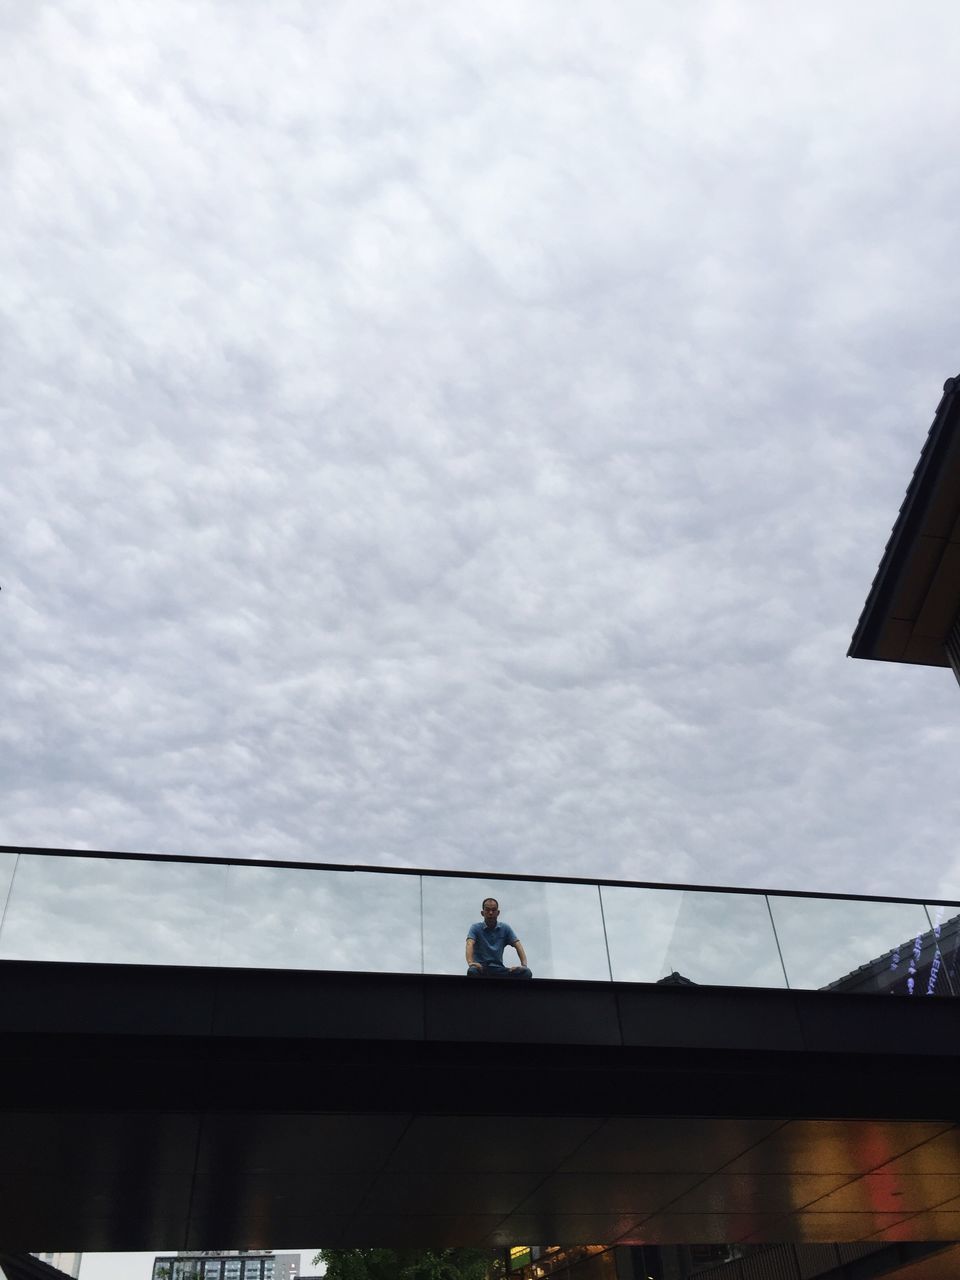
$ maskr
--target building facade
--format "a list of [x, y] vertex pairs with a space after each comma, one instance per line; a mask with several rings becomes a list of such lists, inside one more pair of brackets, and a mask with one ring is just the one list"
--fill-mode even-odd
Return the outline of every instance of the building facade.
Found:
[[151, 1280], [291, 1280], [300, 1274], [302, 1255], [289, 1253], [277, 1254], [269, 1250], [256, 1251], [193, 1251], [155, 1257]]

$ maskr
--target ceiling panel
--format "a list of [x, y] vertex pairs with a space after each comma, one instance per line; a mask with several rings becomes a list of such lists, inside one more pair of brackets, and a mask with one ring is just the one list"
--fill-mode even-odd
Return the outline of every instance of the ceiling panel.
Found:
[[883, 1166], [882, 1172], [915, 1174], [960, 1173], [960, 1128], [954, 1127], [931, 1138], [892, 1160]]
[[[25, 1248], [35, 1248], [35, 1242], [61, 1233], [61, 1241], [43, 1248], [73, 1250], [79, 1240], [106, 1238], [112, 1224], [118, 1239], [177, 1243], [182, 1237], [189, 1207], [190, 1171], [162, 1174], [145, 1169], [138, 1173], [124, 1172], [91, 1174], [85, 1177], [33, 1176], [27, 1181], [19, 1173], [0, 1173], [0, 1238], [11, 1248], [26, 1240]], [[101, 1223], [101, 1232], [88, 1235], [88, 1224]], [[123, 1244], [109, 1244], [109, 1249], [130, 1247]], [[51, 1219], [56, 1227], [50, 1232]]]
[[[145, 1222], [129, 1218], [77, 1216], [68, 1212], [58, 1219], [55, 1237], [48, 1246], [51, 1251], [73, 1252], [77, 1239], [88, 1241], [87, 1252], [143, 1251], [145, 1239], [151, 1241], [146, 1251], [157, 1254], [179, 1247], [182, 1242], [177, 1232], [183, 1230], [183, 1223], [175, 1224], [168, 1220], [154, 1219], [149, 1225], [152, 1235], [145, 1235]], [[13, 1233], [2, 1227], [4, 1246], [13, 1249], [29, 1251], [39, 1238], [48, 1240], [49, 1230], [45, 1226], [42, 1237], [36, 1234], [32, 1222], [23, 1221]]]
[[521, 1244], [545, 1243], [556, 1244], [602, 1244], [612, 1242], [629, 1232], [636, 1224], [636, 1218], [631, 1215], [601, 1214], [543, 1214], [516, 1214], [502, 1221], [491, 1234], [490, 1243], [499, 1247]]
[[672, 1212], [683, 1213], [699, 1212], [722, 1213], [783, 1213], [802, 1208], [843, 1184], [848, 1174], [767, 1174], [763, 1175], [722, 1173], [707, 1178], [678, 1198], [670, 1207]]
[[545, 1179], [518, 1209], [519, 1214], [536, 1213], [560, 1214], [579, 1213], [611, 1213], [619, 1215], [632, 1215], [635, 1221], [642, 1215], [659, 1210], [693, 1185], [701, 1174], [606, 1174], [579, 1173], [554, 1175]]
[[273, 1115], [221, 1114], [205, 1116], [197, 1163], [200, 1169], [230, 1170], [236, 1167], [274, 1169], [280, 1171], [322, 1169], [327, 1173], [377, 1171], [383, 1166], [411, 1121], [406, 1114], [317, 1114], [297, 1113]]
[[463, 1246], [483, 1246], [487, 1243], [500, 1220], [498, 1216], [462, 1214], [382, 1214], [360, 1215], [348, 1224], [347, 1231], [349, 1241], [363, 1240], [370, 1247]]
[[786, 1215], [747, 1238], [750, 1242], [788, 1242], [833, 1243], [852, 1242], [864, 1240], [904, 1219], [903, 1214], [824, 1212], [802, 1212]]
[[749, 1149], [786, 1123], [783, 1118], [762, 1118], [740, 1119], [689, 1117], [610, 1117], [561, 1165], [562, 1172], [684, 1172], [691, 1171], [712, 1172]]
[[756, 1213], [686, 1214], [668, 1212], [652, 1216], [635, 1227], [622, 1242], [635, 1244], [712, 1243], [735, 1243], [751, 1236], [768, 1230], [781, 1220], [781, 1215]]
[[349, 1214], [359, 1209], [371, 1181], [371, 1174], [332, 1174], [313, 1171], [280, 1174], [273, 1170], [237, 1170], [233, 1176], [223, 1177], [218, 1174], [198, 1174], [193, 1199], [193, 1211], [198, 1214], [208, 1211], [222, 1213], [235, 1212], [242, 1222], [243, 1216], [265, 1211], [271, 1205], [275, 1218], [287, 1213], [293, 1216], [307, 1215], [315, 1208], [330, 1213]]
[[960, 1195], [960, 1174], [907, 1175], [883, 1172], [866, 1175], [829, 1193], [811, 1207], [814, 1211], [895, 1212], [914, 1212], [937, 1207]]
[[[362, 1208], [376, 1214], [421, 1213], [433, 1214], [465, 1212], [504, 1216], [514, 1210], [534, 1189], [542, 1178], [541, 1173], [483, 1172], [461, 1173], [442, 1172], [426, 1173], [412, 1171], [405, 1174], [400, 1173], [379, 1175], [371, 1185]], [[501, 1157], [504, 1164], [509, 1163], [510, 1153], [504, 1152]]]
[[460, 1115], [456, 1116], [421, 1116], [416, 1118], [392, 1154], [388, 1166], [391, 1170], [493, 1172], [506, 1168], [516, 1172], [550, 1172], [596, 1130], [600, 1122], [595, 1118], [538, 1116], [499, 1116]]
[[145, 1112], [96, 1112], [77, 1114], [31, 1112], [4, 1112], [2, 1122], [2, 1156], [7, 1167], [24, 1171], [41, 1171], [83, 1169], [97, 1171], [141, 1169], [146, 1165], [162, 1172], [193, 1168], [201, 1120], [197, 1114]]
[[942, 1132], [948, 1126], [914, 1121], [832, 1120], [792, 1120], [730, 1163], [723, 1171], [733, 1173], [769, 1172], [821, 1174], [836, 1173], [863, 1174]]

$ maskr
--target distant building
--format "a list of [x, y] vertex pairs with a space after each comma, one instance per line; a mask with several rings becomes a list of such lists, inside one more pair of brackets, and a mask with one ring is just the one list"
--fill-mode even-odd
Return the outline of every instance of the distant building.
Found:
[[300, 1274], [301, 1254], [277, 1254], [269, 1250], [255, 1251], [195, 1251], [155, 1257], [151, 1280], [292, 1280]]

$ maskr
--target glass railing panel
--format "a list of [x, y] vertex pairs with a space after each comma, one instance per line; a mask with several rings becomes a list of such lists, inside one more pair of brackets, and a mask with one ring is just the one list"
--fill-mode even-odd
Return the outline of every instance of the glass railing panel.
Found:
[[219, 963], [233, 967], [420, 973], [421, 969], [420, 876], [345, 870], [278, 868], [234, 864], [230, 866], [220, 940]]
[[921, 941], [921, 959], [920, 984], [925, 994], [943, 996], [960, 994], [960, 904], [930, 904], [926, 908], [931, 930], [930, 938]]
[[0, 933], [0, 958], [110, 963], [210, 965], [206, 941], [217, 929], [223, 898], [226, 866], [194, 862], [154, 861], [21, 854]]
[[927, 938], [928, 970], [932, 961], [932, 936], [930, 922], [923, 906], [907, 903], [770, 895], [769, 902], [791, 988], [803, 989], [832, 989], [863, 993], [918, 993], [920, 985], [914, 954], [916, 948], [922, 953]]
[[0, 923], [2, 921], [18, 855], [10, 852], [0, 852]]
[[613, 977], [619, 981], [710, 984], [739, 986], [784, 987], [786, 983], [764, 895], [602, 885], [601, 891]]
[[[501, 907], [500, 921], [510, 924], [523, 944], [534, 978], [610, 980], [597, 885], [529, 881], [423, 876], [424, 970], [429, 973], [465, 974], [465, 941], [470, 924], [481, 922], [481, 904], [485, 897], [496, 897]], [[519, 964], [515, 951], [509, 947], [504, 954], [504, 965]]]

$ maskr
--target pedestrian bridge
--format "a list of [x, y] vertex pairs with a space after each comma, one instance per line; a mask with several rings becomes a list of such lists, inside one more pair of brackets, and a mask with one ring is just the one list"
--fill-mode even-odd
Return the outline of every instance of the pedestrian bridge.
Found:
[[[6, 848], [0, 849], [0, 1131], [3, 1135], [0, 1241], [9, 1249], [157, 1249], [271, 1246], [286, 1238], [326, 1244], [960, 1240], [960, 1150], [955, 1081], [960, 1038], [960, 904], [641, 884]], [[526, 945], [533, 983], [467, 982], [462, 975], [465, 930], [491, 894]]]

